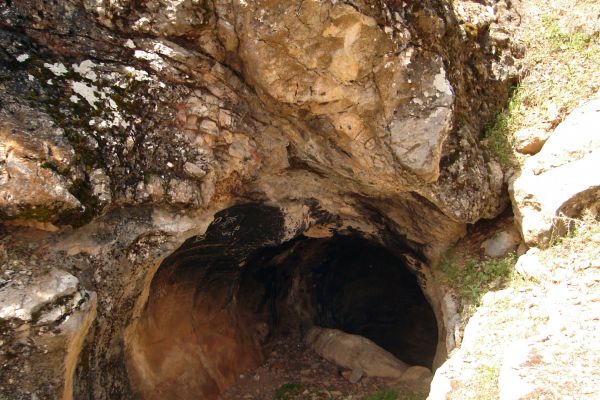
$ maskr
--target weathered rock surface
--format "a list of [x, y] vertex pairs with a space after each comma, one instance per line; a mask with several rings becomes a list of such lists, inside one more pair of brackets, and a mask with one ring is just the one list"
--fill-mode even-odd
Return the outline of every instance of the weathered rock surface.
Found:
[[525, 279], [514, 287], [488, 292], [466, 326], [462, 343], [435, 373], [428, 399], [460, 400], [487, 396], [500, 399], [535, 399], [548, 397], [593, 399], [600, 394], [600, 378], [596, 366], [599, 360], [598, 327], [600, 308], [594, 299], [599, 296], [598, 269], [593, 262], [600, 253], [599, 240], [592, 239], [598, 231], [598, 224], [587, 228], [587, 236], [565, 239], [566, 244], [542, 249], [532, 248], [518, 259], [516, 269]]
[[8, 319], [15, 318], [26, 321], [31, 320], [33, 313], [39, 310], [44, 306], [66, 296], [72, 295], [78, 288], [78, 279], [74, 276], [64, 271], [56, 269], [52, 269], [48, 273], [38, 277], [22, 279], [18, 282], [13, 280], [4, 286], [0, 288], [0, 319]]
[[331, 362], [341, 367], [353, 370], [362, 370], [367, 376], [393, 378], [400, 379], [407, 370], [409, 366], [370, 340], [361, 336], [349, 334], [339, 330], [316, 327], [312, 327], [306, 335], [306, 341], [315, 352]]
[[517, 224], [519, 225], [525, 242], [529, 245], [546, 242], [553, 232], [560, 234], [569, 224], [568, 217], [577, 217], [584, 207], [592, 207], [600, 200], [600, 177], [595, 171], [600, 171], [600, 137], [598, 129], [600, 121], [600, 97], [596, 97], [574, 111], [558, 126], [539, 153], [526, 160], [520, 173], [511, 183], [510, 191]]
[[75, 152], [63, 132], [47, 114], [28, 107], [5, 101], [0, 112], [0, 218], [13, 218], [24, 217], [43, 221], [54, 220], [63, 212], [79, 208], [81, 205], [77, 198], [69, 191], [70, 186], [68, 177], [63, 176], [74, 164]]
[[[426, 218], [437, 219], [444, 238], [460, 224], [494, 216], [504, 207], [502, 172], [485, 160], [477, 142], [478, 130], [502, 103], [502, 96], [517, 71], [514, 63], [500, 61], [513, 57], [510, 43], [496, 34], [477, 44], [471, 25], [478, 31], [501, 30], [498, 24], [512, 19], [510, 7], [473, 7], [465, 1], [455, 14], [451, 5], [416, 2], [400, 7], [394, 3], [378, 5], [325, 2], [158, 2], [145, 8], [128, 1], [106, 3], [68, 2], [40, 8], [21, 2], [6, 8], [2, 18], [6, 27], [20, 27], [3, 35], [7, 95], [22, 98], [21, 114], [34, 104], [45, 111], [65, 133], [76, 154], [73, 168], [45, 171], [47, 187], [61, 190], [49, 196], [34, 196], [47, 213], [44, 218], [59, 224], [79, 225], [112, 207], [138, 203], [166, 204], [186, 209], [210, 206], [210, 202], [249, 193], [260, 199], [276, 186], [279, 199], [294, 196], [287, 182], [303, 187], [304, 200], [353, 192], [365, 199], [394, 198], [401, 202], [410, 194], [428, 200], [413, 203]], [[10, 206], [28, 202], [28, 192], [13, 195]], [[77, 37], [59, 36], [71, 25], [83, 33]], [[40, 219], [39, 213], [19, 213], [22, 217]], [[420, 234], [416, 241], [433, 242]]]
[[515, 266], [515, 270], [521, 275], [525, 277], [530, 279], [534, 279], [539, 281], [544, 278], [549, 271], [547, 267], [542, 262], [539, 257], [540, 250], [537, 248], [530, 248], [527, 252], [519, 257]]
[[517, 131], [514, 136], [514, 147], [519, 153], [531, 155], [537, 154], [542, 148], [545, 143], [552, 133], [552, 130], [548, 129], [545, 127], [529, 127]]
[[[101, 0], [42, 2], [28, 0], [1, 2], [0, 13], [0, 220], [20, 220], [1, 224], [3, 274], [11, 263], [44, 259], [44, 268], [60, 267], [78, 279], [81, 293], [98, 293], [80, 302], [43, 309], [39, 319], [19, 326], [14, 320], [1, 333], [6, 340], [0, 397], [52, 399], [60, 392], [75, 398], [114, 399], [135, 397], [126, 364], [125, 328], [144, 304], [147, 288], [160, 260], [191, 236], [202, 235], [217, 212], [238, 203], [269, 204], [286, 211], [283, 232], [261, 241], [265, 246], [294, 238], [313, 226], [333, 234], [342, 228], [380, 239], [388, 248], [411, 252], [415, 267], [437, 257], [466, 230], [467, 224], [498, 215], [507, 204], [503, 170], [479, 145], [479, 133], [503, 104], [518, 72], [517, 49], [507, 38], [518, 16], [507, 1], [278, 1], [161, 1]], [[213, 375], [205, 383], [223, 389], [240, 371], [233, 369], [221, 376], [216, 361], [204, 362]], [[22, 220], [51, 222], [58, 231], [40, 238], [25, 228]], [[53, 329], [78, 320], [73, 335], [61, 336], [54, 348]], [[62, 365], [68, 347], [70, 373], [58, 377], [55, 366]], [[177, 370], [150, 360], [147, 364], [175, 377]], [[25, 293], [37, 287], [32, 283], [22, 287]], [[47, 344], [52, 357], [43, 363]], [[226, 216], [218, 223], [235, 225]]]

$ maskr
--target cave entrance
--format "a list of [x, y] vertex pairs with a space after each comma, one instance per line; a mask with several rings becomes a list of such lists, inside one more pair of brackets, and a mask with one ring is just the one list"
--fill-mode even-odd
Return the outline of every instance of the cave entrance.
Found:
[[193, 237], [162, 262], [151, 282], [146, 303], [126, 340], [128, 349], [128, 370], [132, 384], [142, 399], [193, 398], [216, 399], [244, 373], [257, 367], [263, 362], [268, 344], [291, 335], [304, 335], [311, 326], [337, 329], [368, 338], [406, 363], [431, 368], [438, 343], [438, 328], [434, 312], [421, 290], [416, 276], [401, 259], [380, 245], [355, 233], [324, 238], [308, 238], [302, 235], [282, 243], [277, 230], [282, 229], [283, 219], [264, 206], [243, 211], [238, 209], [232, 214], [218, 215], [204, 237]]
[[358, 236], [340, 236], [323, 239], [300, 239], [282, 246], [262, 251], [248, 263], [240, 281], [240, 300], [253, 306], [252, 311], [267, 324], [270, 337], [289, 334], [314, 325], [360, 335], [370, 339], [408, 364], [425, 366], [431, 368], [438, 340], [436, 318], [414, 275], [400, 259], [379, 245]]

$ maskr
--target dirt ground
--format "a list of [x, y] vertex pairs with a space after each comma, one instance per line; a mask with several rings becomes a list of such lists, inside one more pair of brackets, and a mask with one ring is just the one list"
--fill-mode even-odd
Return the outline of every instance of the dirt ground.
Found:
[[238, 400], [242, 399], [255, 400], [301, 400], [333, 399], [346, 400], [361, 400], [370, 397], [374, 399], [387, 399], [386, 394], [391, 397], [395, 393], [396, 398], [425, 399], [428, 387], [424, 389], [403, 387], [392, 380], [379, 378], [364, 377], [356, 383], [352, 383], [342, 375], [348, 376], [348, 371], [344, 371], [335, 365], [325, 360], [308, 348], [301, 339], [300, 335], [294, 335], [275, 340], [266, 347], [265, 353], [267, 357], [265, 363], [255, 370], [242, 375], [236, 384], [222, 395], [221, 400]]

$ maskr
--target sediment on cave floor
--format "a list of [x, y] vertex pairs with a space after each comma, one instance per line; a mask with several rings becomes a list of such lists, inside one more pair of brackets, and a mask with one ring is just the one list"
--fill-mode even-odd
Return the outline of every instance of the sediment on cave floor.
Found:
[[[401, 259], [380, 245], [356, 233], [338, 234], [325, 238], [298, 237], [278, 245], [258, 245], [265, 234], [261, 226], [226, 226], [216, 224], [204, 237], [190, 239], [163, 261], [152, 279], [146, 304], [129, 343], [128, 370], [132, 385], [144, 399], [175, 398], [187, 399], [198, 398], [271, 398], [279, 386], [291, 383], [304, 386], [309, 391], [327, 390], [342, 393], [362, 393], [392, 384], [412, 365], [432, 369], [438, 346], [438, 325], [433, 309], [423, 293], [416, 275]], [[371, 340], [364, 349], [354, 350], [365, 343], [350, 345], [356, 353], [351, 365], [343, 359], [348, 348], [344, 346], [318, 354], [307, 340], [307, 333], [315, 327], [329, 329], [342, 335], [353, 334]], [[400, 370], [395, 380], [370, 375], [380, 367], [371, 364], [386, 363], [397, 359]], [[257, 210], [246, 210], [247, 216]], [[345, 335], [339, 342], [350, 340]]]

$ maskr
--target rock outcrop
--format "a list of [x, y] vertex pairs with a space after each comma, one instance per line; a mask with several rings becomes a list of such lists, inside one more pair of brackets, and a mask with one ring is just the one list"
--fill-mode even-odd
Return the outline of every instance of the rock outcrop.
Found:
[[530, 246], [546, 242], [554, 232], [560, 235], [570, 226], [569, 218], [577, 217], [584, 208], [594, 208], [600, 200], [600, 176], [595, 172], [600, 170], [600, 137], [598, 128], [600, 121], [600, 97], [596, 97], [572, 112], [555, 130], [539, 153], [527, 159], [520, 172], [511, 183], [510, 190], [516, 221], [520, 228], [525, 242]]
[[0, 114], [0, 217], [7, 218], [24, 217], [39, 221], [55, 221], [63, 212], [80, 209], [81, 203], [69, 190], [70, 186], [69, 177], [64, 176], [74, 164], [75, 153], [64, 132], [46, 113], [17, 103], [5, 98]]
[[[4, 116], [6, 142], [24, 144], [18, 133], [29, 129], [19, 116], [39, 114], [40, 125], [59, 133], [64, 151], [27, 158], [29, 166], [17, 168], [23, 157], [17, 151], [5, 150], [3, 199], [3, 218], [41, 220], [77, 226], [112, 208], [143, 203], [166, 204], [185, 209], [205, 208], [218, 201], [248, 193], [276, 200], [299, 196], [288, 183], [303, 187], [303, 201], [329, 194], [334, 197], [350, 193], [362, 200], [393, 198], [406, 203], [444, 230], [437, 239], [457, 230], [457, 225], [495, 216], [505, 205], [502, 173], [493, 161], [486, 161], [477, 142], [480, 129], [499, 107], [516, 72], [511, 44], [500, 34], [513, 12], [503, 2], [488, 8], [465, 1], [455, 8], [445, 2], [390, 4], [319, 2], [161, 2], [145, 7], [129, 1], [109, 2], [66, 2], [40, 7], [23, 2], [3, 6], [5, 101], [14, 103]], [[413, 240], [433, 248], [428, 237], [414, 231], [404, 216], [393, 216]], [[73, 27], [79, 34], [65, 35]]]
[[[492, 397], [509, 400], [554, 397], [597, 398], [600, 379], [596, 369], [598, 348], [596, 337], [599, 310], [593, 299], [599, 295], [597, 268], [600, 251], [597, 219], [600, 187], [596, 171], [600, 170], [598, 123], [600, 115], [600, 100], [597, 96], [572, 112], [555, 130], [539, 152], [526, 160], [521, 171], [511, 183], [511, 194], [515, 221], [525, 242], [530, 248], [518, 258], [515, 267], [518, 284], [501, 290], [488, 292], [466, 325], [461, 345], [436, 372], [432, 384], [428, 400], [475, 398], [484, 392]], [[578, 234], [564, 239], [565, 245], [549, 245], [549, 238], [558, 238], [572, 228], [579, 228]], [[496, 245], [503, 243], [500, 236], [487, 242], [486, 254], [493, 257]], [[593, 211], [583, 219], [576, 220], [584, 210]]]
[[[4, 1], [0, 6], [0, 219], [2, 294], [18, 288], [28, 300], [39, 286], [38, 277], [22, 281], [9, 272], [13, 263], [43, 275], [57, 269], [78, 279], [76, 291], [55, 290], [67, 303], [56, 304], [54, 294], [3, 309], [0, 396], [18, 399], [84, 398], [105, 399], [132, 398], [144, 390], [131, 383], [126, 363], [128, 326], [142, 313], [154, 275], [162, 260], [188, 239], [204, 236], [210, 223], [225, 227], [212, 240], [221, 244], [234, 237], [241, 223], [223, 211], [237, 204], [267, 204], [277, 210], [279, 229], [271, 237], [255, 230], [237, 244], [245, 251], [293, 240], [307, 231], [324, 235], [359, 234], [402, 256], [437, 313], [442, 296], [432, 284], [428, 267], [477, 220], [496, 217], [508, 205], [503, 167], [480, 145], [480, 133], [502, 106], [519, 72], [520, 47], [510, 41], [510, 27], [519, 21], [510, 1], [374, 1], [160, 0], [156, 1], [102, 0], [24, 1]], [[241, 270], [249, 252], [244, 257], [224, 260], [228, 272]], [[220, 391], [239, 371], [231, 369], [226, 375], [213, 377]], [[261, 224], [259, 219], [248, 217], [245, 223]], [[148, 362], [165, 372], [169, 367]], [[69, 332], [58, 339], [53, 332]]]
[[19, 282], [12, 280], [0, 289], [0, 319], [8, 319], [15, 318], [26, 321], [31, 320], [33, 314], [46, 305], [66, 296], [70, 296], [74, 294], [78, 287], [78, 281], [76, 277], [64, 271], [53, 269], [48, 274], [37, 277], [33, 279], [26, 279], [25, 282]]

